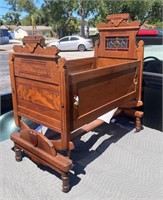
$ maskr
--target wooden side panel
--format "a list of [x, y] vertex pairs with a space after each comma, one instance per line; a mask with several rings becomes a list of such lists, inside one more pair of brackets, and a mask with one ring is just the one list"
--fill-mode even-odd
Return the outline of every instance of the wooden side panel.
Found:
[[68, 60], [65, 64], [68, 70], [68, 73], [77, 73], [79, 72], [91, 70], [91, 69], [95, 68], [95, 66], [96, 58], [94, 57], [89, 57], [91, 58], [87, 58], [72, 60]]
[[97, 68], [108, 67], [110, 66], [111, 67], [114, 65], [127, 63], [131, 62], [131, 60], [125, 59], [110, 58], [108, 57], [109, 58], [99, 57], [97, 58], [96, 59], [96, 66]]
[[26, 117], [31, 120], [39, 123], [49, 127], [60, 132], [61, 128], [61, 123], [60, 104], [60, 100], [59, 87], [55, 85], [40, 82], [23, 78], [16, 77], [16, 91], [18, 107], [17, 109], [18, 115]]
[[136, 97], [136, 83], [135, 79], [137, 74], [137, 68], [139, 67], [138, 63], [135, 65], [127, 64], [123, 66], [121, 65], [117, 66], [117, 71], [115, 67], [109, 67], [105, 69], [97, 69], [89, 75], [85, 73], [78, 75], [72, 75], [71, 80], [72, 78], [72, 87], [73, 95], [71, 101], [72, 103], [77, 96], [79, 105], [75, 106], [76, 105], [71, 105], [73, 108], [73, 130], [85, 124], [90, 122], [98, 117], [103, 114], [113, 109], [114, 108], [122, 106], [123, 104], [132, 100]]
[[37, 56], [25, 55], [27, 56], [19, 55], [15, 55], [14, 64], [14, 72], [16, 76], [32, 79], [57, 84], [59, 83], [58, 68], [58, 67], [55, 61], [54, 63], [54, 57], [53, 59], [40, 57], [39, 56], [35, 57]]

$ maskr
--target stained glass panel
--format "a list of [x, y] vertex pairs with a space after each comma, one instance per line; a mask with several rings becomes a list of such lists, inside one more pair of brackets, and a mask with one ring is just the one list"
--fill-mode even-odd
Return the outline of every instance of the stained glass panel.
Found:
[[106, 37], [105, 45], [105, 49], [107, 50], [116, 51], [127, 51], [129, 46], [129, 37]]

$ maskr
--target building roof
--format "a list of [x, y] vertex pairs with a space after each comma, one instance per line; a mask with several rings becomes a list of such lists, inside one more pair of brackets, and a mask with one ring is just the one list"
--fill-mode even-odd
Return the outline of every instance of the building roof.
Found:
[[0, 25], [0, 29], [7, 30], [9, 29], [5, 26], [3, 24], [1, 27]]
[[5, 25], [9, 30], [13, 30], [18, 26], [15, 25]]
[[[15, 28], [15, 30], [20, 29], [20, 28], [26, 31], [30, 31], [34, 29], [33, 28], [32, 26], [19, 26]], [[43, 26], [36, 26], [36, 30], [52, 30], [52, 28], [51, 27]]]

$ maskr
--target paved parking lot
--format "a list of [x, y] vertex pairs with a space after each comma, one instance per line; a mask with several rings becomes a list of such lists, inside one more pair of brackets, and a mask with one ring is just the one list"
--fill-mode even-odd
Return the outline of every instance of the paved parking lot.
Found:
[[[89, 50], [89, 51], [82, 52], [76, 51], [70, 51], [64, 52], [60, 52], [59, 55], [66, 58], [67, 60], [71, 59], [75, 59], [80, 58], [89, 57], [94, 55], [94, 51]], [[1, 45], [0, 46], [0, 54], [2, 54], [12, 52], [13, 45], [18, 45], [22, 44], [22, 42], [18, 40], [10, 40], [9, 44]]]
[[83, 58], [90, 57], [94, 56], [94, 51], [86, 51], [82, 52], [76, 51], [73, 51], [69, 52], [61, 52], [58, 54], [62, 57], [64, 57], [68, 60], [73, 59]]

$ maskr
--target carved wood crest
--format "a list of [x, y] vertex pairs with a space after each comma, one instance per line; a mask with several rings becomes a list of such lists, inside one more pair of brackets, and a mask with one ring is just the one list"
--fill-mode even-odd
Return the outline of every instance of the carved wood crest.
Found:
[[140, 23], [139, 21], [131, 21], [130, 19], [130, 15], [127, 13], [123, 13], [125, 14], [116, 14], [108, 15], [106, 16], [107, 22], [108, 23], [100, 23], [98, 26], [98, 28], [103, 28], [110, 27], [114, 28], [121, 27], [128, 27], [135, 26], [139, 27]]
[[31, 36], [25, 36], [22, 41], [23, 45], [14, 45], [13, 50], [15, 51], [13, 52], [22, 53], [30, 53], [34, 54], [51, 55], [58, 55], [59, 51], [60, 50], [56, 47], [51, 47], [49, 46], [45, 47], [45, 38], [42, 37], [44, 36], [37, 35], [33, 35]]

